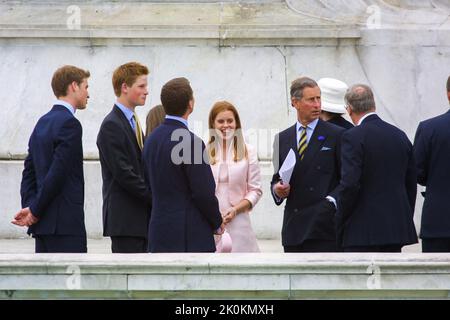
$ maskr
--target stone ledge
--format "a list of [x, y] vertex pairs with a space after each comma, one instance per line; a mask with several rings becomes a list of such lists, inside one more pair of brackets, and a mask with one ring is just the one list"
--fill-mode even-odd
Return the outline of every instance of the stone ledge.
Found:
[[360, 30], [429, 30], [450, 29], [450, 6], [443, 1], [437, 2], [412, 0], [388, 1], [372, 0], [356, 3], [342, 2], [331, 2], [325, 3], [318, 0], [305, 1], [299, 0], [230, 1], [187, 1], [105, 1], [17, 1], [3, 0], [0, 4], [0, 38], [76, 38], [99, 39], [104, 38], [137, 39], [299, 39], [307, 38], [340, 39], [350, 38], [357, 39], [361, 37]]
[[356, 39], [360, 38], [360, 31], [355, 29], [343, 28], [317, 28], [289, 26], [248, 26], [244, 27], [240, 26], [205, 26], [197, 27], [180, 25], [173, 28], [163, 26], [155, 27], [132, 28], [117, 30], [100, 29], [74, 30], [45, 28], [40, 26], [23, 28], [5, 28], [0, 25], [0, 38], [36, 38], [93, 39], [165, 39], [169, 40], [174, 39], [214, 39], [224, 41], [234, 39], [315, 39]]
[[297, 13], [290, 8], [282, 1], [242, 2], [199, 2], [191, 1], [162, 3], [158, 1], [140, 2], [102, 2], [74, 1], [69, 3], [48, 1], [43, 3], [33, 2], [23, 3], [11, 1], [4, 1], [0, 5], [0, 38], [23, 38], [118, 39], [165, 39], [169, 40], [184, 39], [213, 39], [223, 41], [234, 39], [266, 39], [266, 43], [271, 43], [267, 39], [303, 39], [307, 38], [332, 39], [356, 39], [360, 37], [359, 27], [350, 22], [339, 23]]
[[[132, 255], [90, 254], [0, 254], [0, 298], [147, 298], [166, 299], [207, 298], [276, 299], [339, 298], [448, 298], [450, 287], [450, 254], [381, 254], [357, 253], [301, 254], [262, 253], [258, 254], [136, 254]], [[71, 282], [77, 278], [80, 285], [72, 289]]]

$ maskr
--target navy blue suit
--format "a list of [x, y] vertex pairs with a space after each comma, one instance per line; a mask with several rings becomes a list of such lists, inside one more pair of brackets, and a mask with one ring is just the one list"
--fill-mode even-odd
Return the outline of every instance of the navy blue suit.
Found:
[[102, 122], [97, 138], [97, 142], [102, 172], [103, 185], [102, 189], [103, 199], [103, 235], [112, 237], [112, 253], [142, 253], [147, 251], [147, 238], [151, 201], [151, 195], [144, 181], [143, 174], [142, 153], [137, 142], [135, 133], [123, 112], [115, 105]]
[[54, 105], [50, 112], [41, 117], [37, 123], [29, 140], [28, 155], [25, 160], [21, 186], [22, 207], [30, 207], [31, 211], [39, 220], [28, 229], [28, 233], [36, 237], [48, 235], [57, 240], [54, 236], [75, 236], [81, 239], [78, 248], [73, 244], [67, 249], [59, 247], [57, 251], [62, 252], [86, 252], [86, 233], [84, 219], [84, 185], [82, 139], [82, 128], [80, 123], [66, 107], [59, 105]]
[[329, 120], [328, 122], [336, 125], [345, 129], [349, 129], [354, 127], [355, 126], [340, 115], [337, 115]]
[[417, 190], [416, 179], [416, 173], [411, 143], [403, 131], [385, 122], [375, 114], [367, 117], [360, 125], [345, 131], [342, 137], [342, 166], [341, 191], [338, 203], [337, 226], [338, 241], [344, 248], [351, 247], [391, 246], [396, 245], [399, 249], [404, 245], [416, 243], [417, 239], [413, 218]]
[[421, 228], [420, 237], [424, 239], [429, 238], [450, 238], [450, 207], [449, 203], [450, 195], [450, 110], [444, 114], [427, 120], [420, 123], [417, 130], [414, 143], [414, 153], [418, 170], [418, 175], [417, 179], [418, 183], [426, 187], [426, 191], [421, 220]]
[[[336, 200], [338, 196], [340, 173], [340, 138], [344, 129], [319, 119], [316, 127], [307, 146], [303, 160], [300, 160], [297, 150], [297, 141], [296, 124], [278, 134], [275, 138], [274, 144], [273, 159], [275, 171], [271, 183], [271, 191], [280, 178], [278, 171], [291, 148], [296, 153], [296, 164], [290, 182], [291, 187], [284, 211], [282, 231], [282, 243], [285, 248], [302, 245], [307, 241], [323, 241], [332, 243], [332, 249], [328, 245], [321, 248], [320, 246], [308, 251], [336, 251], [335, 216], [336, 207], [325, 198], [330, 195]], [[277, 198], [272, 192], [275, 204], [280, 206], [283, 201]]]
[[[203, 159], [205, 148], [203, 141], [188, 130], [184, 124], [176, 120], [166, 119], [163, 124], [156, 128], [146, 140], [143, 153], [146, 181], [152, 193], [152, 207], [149, 228], [149, 252], [212, 252], [216, 251], [213, 235], [214, 231], [220, 227], [222, 220], [215, 192], [215, 182], [210, 167]], [[183, 161], [179, 161], [178, 155], [183, 157]]]

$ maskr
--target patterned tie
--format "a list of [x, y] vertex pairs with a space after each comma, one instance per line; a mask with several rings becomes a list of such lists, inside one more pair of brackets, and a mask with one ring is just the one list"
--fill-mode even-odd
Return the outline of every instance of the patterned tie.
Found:
[[300, 159], [301, 160], [303, 159], [307, 145], [307, 140], [306, 127], [302, 126], [301, 125], [300, 129], [303, 129], [300, 134], [300, 138], [298, 146], [298, 151]]
[[135, 128], [135, 132], [138, 145], [142, 151], [143, 147], [143, 142], [142, 131], [140, 123], [136, 113], [134, 111], [133, 118], [133, 119], [136, 125]]

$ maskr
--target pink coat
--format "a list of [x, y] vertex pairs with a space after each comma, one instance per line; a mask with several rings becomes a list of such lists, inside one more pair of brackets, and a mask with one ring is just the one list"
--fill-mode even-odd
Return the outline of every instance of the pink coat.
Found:
[[[228, 194], [228, 201], [234, 206], [238, 204], [242, 199], [246, 199], [250, 201], [253, 208], [262, 196], [260, 169], [258, 162], [256, 149], [251, 146], [246, 144], [248, 152], [248, 159], [243, 159], [235, 163], [232, 159], [231, 153], [227, 156], [229, 187]], [[214, 178], [217, 186], [220, 165], [220, 161], [218, 161], [213, 165], [211, 167]], [[221, 150], [217, 150], [218, 151], [217, 160], [222, 158]], [[218, 198], [219, 202], [227, 200]]]
[[[219, 162], [211, 166], [216, 183], [216, 193], [221, 211], [225, 211], [231, 206], [237, 205], [242, 200], [247, 198], [254, 207], [262, 195], [261, 184], [260, 171], [257, 158], [256, 150], [247, 144], [248, 154], [248, 158], [237, 162], [232, 161], [231, 150], [227, 156], [226, 168], [228, 169], [223, 177], [228, 176], [228, 183], [219, 183], [219, 171], [222, 164]], [[259, 252], [256, 236], [251, 225], [251, 221], [249, 212], [243, 212], [239, 214], [229, 223], [225, 227], [228, 233], [221, 237], [216, 237], [216, 244], [217, 252], [248, 252]], [[219, 152], [217, 159], [222, 159], [221, 149]]]

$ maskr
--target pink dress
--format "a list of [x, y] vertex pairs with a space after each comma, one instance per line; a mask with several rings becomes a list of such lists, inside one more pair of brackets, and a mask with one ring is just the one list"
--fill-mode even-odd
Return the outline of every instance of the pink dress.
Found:
[[[256, 153], [252, 148], [247, 146], [249, 154], [249, 159], [244, 159], [236, 163], [232, 160], [228, 160], [226, 163], [217, 161], [212, 167], [213, 172], [216, 182], [216, 197], [218, 198], [220, 210], [223, 214], [231, 207], [238, 204], [242, 199], [246, 199], [250, 201], [253, 207], [260, 198], [262, 194], [260, 183], [260, 172], [257, 160]], [[257, 242], [256, 236], [251, 225], [251, 221], [249, 212], [241, 212], [229, 223], [225, 226], [232, 240], [232, 252], [260, 252]], [[232, 159], [230, 154], [226, 159]]]

